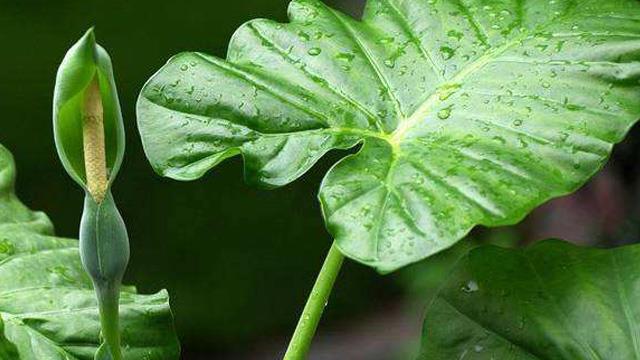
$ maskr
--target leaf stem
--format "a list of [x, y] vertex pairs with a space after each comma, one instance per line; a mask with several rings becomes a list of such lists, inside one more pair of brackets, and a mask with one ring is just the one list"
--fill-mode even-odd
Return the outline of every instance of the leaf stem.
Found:
[[104, 339], [104, 344], [102, 344], [95, 358], [97, 360], [107, 359], [112, 360], [122, 360], [123, 356], [121, 350], [121, 343], [119, 325], [119, 285], [111, 282], [95, 286], [100, 312], [101, 328], [101, 334]]
[[301, 360], [306, 358], [313, 338], [336, 279], [343, 263], [344, 257], [334, 242], [330, 249], [318, 276], [297, 325], [283, 360]]

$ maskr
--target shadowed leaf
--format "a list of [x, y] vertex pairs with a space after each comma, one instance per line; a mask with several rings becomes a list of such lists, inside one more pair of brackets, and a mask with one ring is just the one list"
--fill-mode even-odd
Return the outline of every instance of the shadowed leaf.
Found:
[[423, 333], [423, 345], [419, 360], [472, 359], [567, 359], [640, 359], [640, 284], [637, 275], [640, 270], [640, 246], [636, 245], [607, 250], [584, 248], [557, 240], [548, 240], [524, 249], [511, 250], [492, 246], [483, 247], [473, 250], [461, 260], [427, 311]]

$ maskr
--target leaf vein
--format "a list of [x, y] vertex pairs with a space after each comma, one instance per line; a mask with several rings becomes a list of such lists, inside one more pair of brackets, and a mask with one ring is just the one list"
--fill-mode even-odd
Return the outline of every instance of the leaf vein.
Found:
[[415, 169], [422, 173], [426, 178], [436, 183], [449, 192], [455, 195], [456, 194], [460, 197], [484, 212], [493, 216], [500, 218], [504, 217], [504, 213], [500, 210], [487, 203], [483, 200], [476, 199], [474, 195], [468, 194], [463, 190], [457, 186], [453, 186], [443, 180], [444, 177], [434, 173], [423, 165], [412, 159], [408, 159], [408, 163], [412, 165]]
[[[369, 120], [373, 120], [375, 125], [380, 132], [383, 132], [383, 128], [378, 117], [369, 111], [365, 106], [338, 89], [337, 87], [328, 86], [325, 81], [319, 83], [321, 87], [322, 87], [334, 94], [343, 99], [363, 113]], [[291, 64], [296, 64], [299, 60], [293, 58], [285, 51], [262, 33], [253, 25], [249, 25], [249, 26], [261, 40], [269, 44], [271, 48], [275, 50], [279, 55]], [[320, 78], [305, 68], [299, 68], [304, 73], [313, 78]]]
[[618, 299], [621, 305], [632, 341], [636, 360], [640, 358], [640, 329], [637, 324], [639, 323], [634, 317], [631, 304], [626, 290], [621, 282], [622, 281], [620, 275], [622, 271], [617, 260], [617, 252], [614, 250], [608, 250], [613, 264], [614, 271], [613, 271], [616, 277], [616, 287], [618, 295]]
[[473, 318], [469, 315], [465, 313], [460, 309], [452, 304], [449, 300], [441, 296], [437, 297], [452, 309], [465, 318], [469, 320], [480, 327], [484, 330], [506, 341], [511, 344], [515, 345], [524, 352], [533, 357], [537, 359], [543, 359], [542, 356], [535, 353], [535, 349], [529, 347], [528, 345], [521, 343], [514, 339], [509, 338], [508, 335], [499, 333], [496, 329], [492, 329], [487, 326], [483, 324], [478, 320]]
[[548, 290], [543, 280], [534, 264], [526, 254], [521, 257], [524, 258], [525, 262], [531, 270], [533, 277], [538, 284], [538, 287], [542, 293], [548, 298], [548, 302], [555, 311], [561, 321], [560, 320], [561, 326], [567, 337], [573, 340], [575, 344], [582, 348], [582, 349], [591, 359], [600, 360], [600, 358], [590, 345], [582, 342], [573, 336], [573, 332], [566, 326], [566, 321], [568, 318], [567, 314], [560, 308], [558, 300]]
[[400, 118], [404, 118], [405, 116], [401, 108], [401, 104], [395, 93], [393, 92], [389, 82], [383, 74], [380, 67], [374, 59], [374, 57], [368, 48], [360, 38], [350, 24], [343, 19], [336, 11], [320, 2], [334, 17], [347, 34], [354, 42], [358, 47], [373, 70], [379, 81], [394, 104], [396, 113]]
[[436, 75], [442, 81], [446, 80], [444, 76], [444, 71], [443, 67], [435, 62], [434, 58], [430, 52], [425, 48], [420, 40], [411, 27], [407, 18], [395, 4], [390, 0], [381, 0], [386, 3], [388, 7], [392, 9], [400, 23], [403, 29], [422, 54], [422, 55], [429, 64], [433, 71]]
[[251, 73], [238, 67], [237, 65], [231, 66], [229, 62], [219, 61], [214, 58], [209, 57], [195, 51], [194, 54], [210, 65], [218, 68], [261, 89], [287, 104], [292, 106], [314, 117], [322, 123], [326, 127], [330, 126], [330, 122], [326, 116], [310, 108], [305, 106], [283, 94], [280, 93], [271, 88], [268, 84], [263, 83], [257, 79], [259, 74]]

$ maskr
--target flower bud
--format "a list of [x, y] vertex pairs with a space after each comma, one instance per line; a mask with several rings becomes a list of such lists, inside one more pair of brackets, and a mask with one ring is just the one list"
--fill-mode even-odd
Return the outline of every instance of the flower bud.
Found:
[[[67, 52], [60, 66], [57, 75], [54, 96], [53, 117], [54, 137], [59, 157], [68, 174], [81, 186], [91, 194], [98, 203], [102, 200], [118, 172], [123, 157], [125, 145], [125, 132], [112, 69], [110, 57], [104, 49], [96, 43], [92, 28]], [[97, 149], [93, 153], [90, 149]]]

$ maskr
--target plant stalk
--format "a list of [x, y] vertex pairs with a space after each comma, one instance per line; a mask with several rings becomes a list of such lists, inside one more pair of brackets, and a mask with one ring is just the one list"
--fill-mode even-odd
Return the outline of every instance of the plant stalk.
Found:
[[336, 279], [343, 263], [344, 257], [337, 247], [334, 242], [330, 249], [314, 285], [297, 325], [284, 357], [283, 360], [301, 360], [306, 359], [313, 338]]
[[110, 357], [103, 353], [95, 358], [97, 359], [122, 360], [121, 343], [119, 325], [119, 288], [118, 284], [108, 283], [95, 287], [99, 305], [101, 325], [102, 329], [101, 334], [108, 349]]

